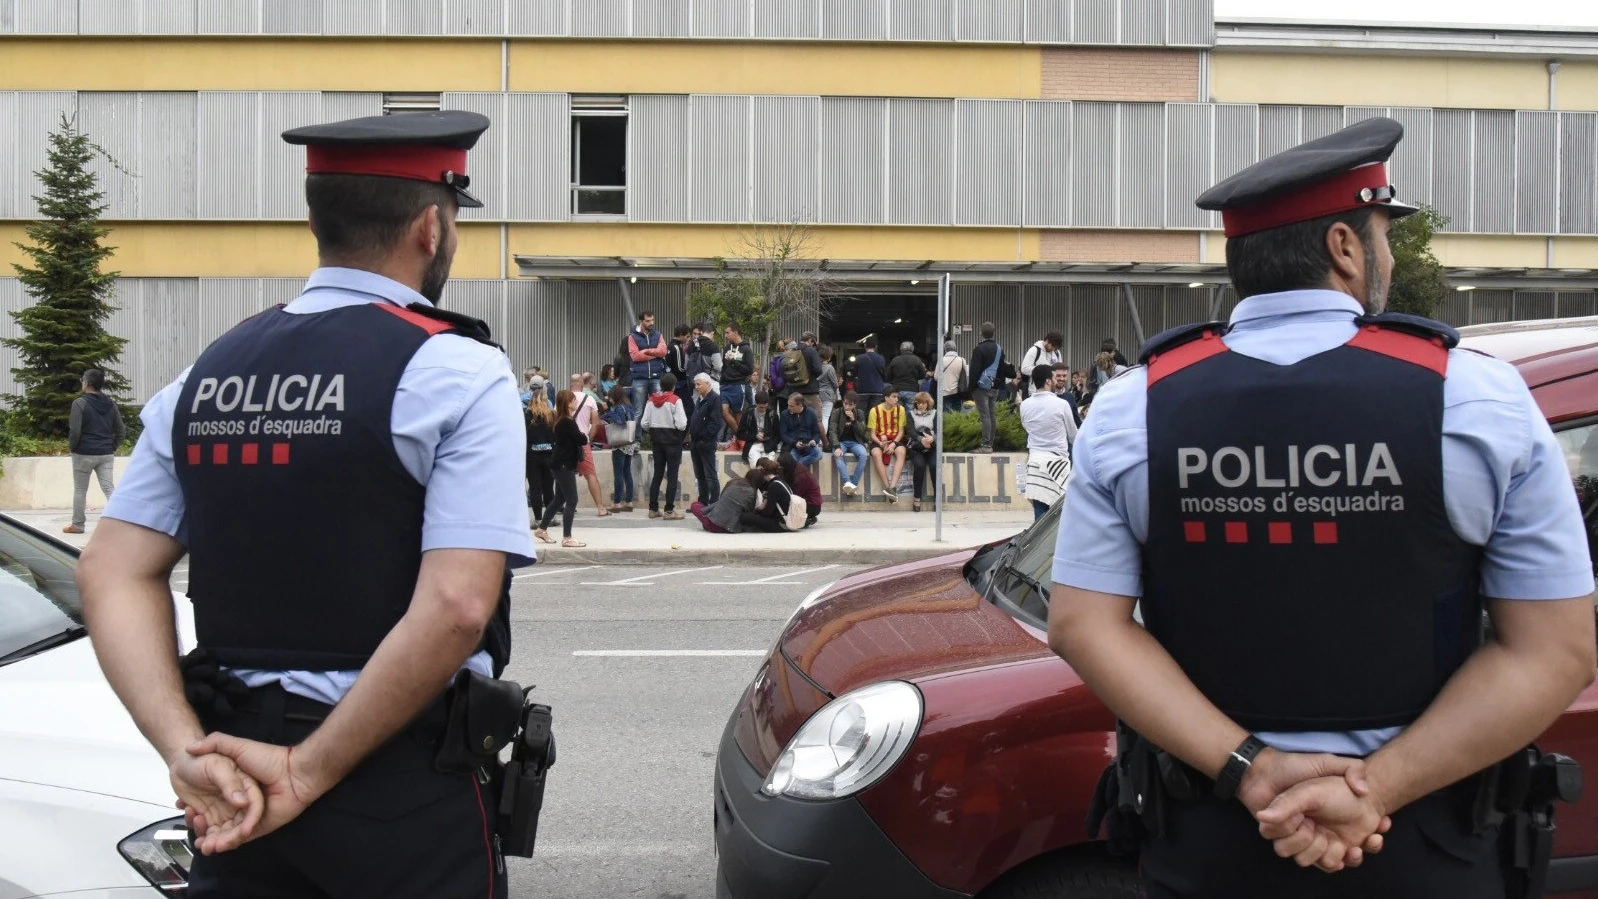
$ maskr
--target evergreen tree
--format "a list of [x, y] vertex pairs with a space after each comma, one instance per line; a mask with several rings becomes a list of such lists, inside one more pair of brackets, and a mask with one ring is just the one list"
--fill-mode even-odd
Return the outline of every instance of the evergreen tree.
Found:
[[49, 134], [48, 166], [34, 175], [44, 187], [44, 195], [36, 198], [42, 218], [24, 229], [31, 244], [15, 244], [33, 261], [31, 266], [13, 265], [34, 304], [13, 314], [22, 335], [2, 342], [18, 353], [20, 365], [12, 370], [23, 394], [7, 396], [13, 426], [36, 437], [66, 437], [71, 403], [79, 393], [82, 371], [96, 367], [106, 372], [106, 394], [114, 398], [126, 391], [126, 380], [109, 366], [118, 361], [127, 340], [110, 335], [104, 325], [116, 308], [108, 301], [118, 272], [102, 272], [100, 266], [116, 249], [100, 243], [111, 232], [98, 222], [106, 206], [95, 174], [87, 168], [94, 155], [110, 156], [63, 115], [59, 130]]
[[1448, 219], [1431, 207], [1422, 205], [1419, 212], [1391, 222], [1389, 241], [1394, 259], [1394, 267], [1387, 311], [1407, 313], [1432, 318], [1437, 316], [1439, 308], [1449, 289], [1443, 267], [1431, 250], [1432, 237], [1436, 231], [1447, 225]]

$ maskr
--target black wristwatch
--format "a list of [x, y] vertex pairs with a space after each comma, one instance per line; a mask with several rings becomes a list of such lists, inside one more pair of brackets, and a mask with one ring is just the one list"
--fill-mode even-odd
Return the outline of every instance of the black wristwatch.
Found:
[[1255, 735], [1249, 734], [1231, 754], [1215, 781], [1214, 793], [1217, 798], [1228, 800], [1235, 797], [1246, 774], [1257, 755], [1267, 747]]

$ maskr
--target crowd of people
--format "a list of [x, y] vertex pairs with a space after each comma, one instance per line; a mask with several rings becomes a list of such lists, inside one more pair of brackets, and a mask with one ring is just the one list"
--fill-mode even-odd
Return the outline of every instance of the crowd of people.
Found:
[[[555, 543], [548, 530], [559, 517], [564, 547], [585, 546], [571, 534], [583, 482], [599, 517], [631, 512], [646, 499], [649, 519], [684, 520], [677, 507], [683, 456], [688, 456], [696, 484], [691, 513], [711, 532], [800, 529], [817, 523], [823, 500], [813, 469], [831, 456], [844, 497], [861, 496], [868, 465], [888, 502], [898, 504], [903, 476], [909, 469], [913, 512], [931, 497], [937, 415], [974, 406], [981, 423], [979, 453], [993, 453], [998, 403], [1017, 400], [1029, 444], [1024, 493], [1039, 516], [1062, 496], [1070, 471], [1070, 446], [1099, 386], [1128, 367], [1113, 338], [1105, 338], [1091, 368], [1074, 370], [1062, 360], [1063, 336], [1051, 331], [1024, 350], [1019, 366], [1012, 363], [991, 322], [981, 325], [981, 340], [967, 359], [948, 341], [931, 369], [908, 341], [888, 360], [873, 336], [841, 366], [813, 332], [773, 341], [764, 366], [737, 323], [722, 327], [718, 345], [714, 325], [676, 325], [670, 338], [657, 328], [654, 314], [645, 310], [620, 345], [616, 359], [593, 372], [574, 373], [562, 389], [536, 365], [525, 372], [522, 399], [526, 407], [528, 504], [539, 541]], [[610, 448], [613, 473], [610, 502], [603, 495], [593, 455], [596, 445]], [[748, 465], [748, 472], [723, 484], [719, 453], [737, 452]], [[634, 478], [635, 458], [647, 452], [650, 465], [646, 498]]]

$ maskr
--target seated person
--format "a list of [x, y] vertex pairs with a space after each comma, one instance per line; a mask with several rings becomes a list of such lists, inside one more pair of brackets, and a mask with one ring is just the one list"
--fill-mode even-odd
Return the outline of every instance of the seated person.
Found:
[[806, 465], [798, 464], [793, 455], [785, 453], [776, 460], [762, 459], [759, 466], [771, 476], [781, 478], [795, 493], [807, 502], [807, 513], [806, 527], [816, 524], [824, 501], [818, 480]]
[[790, 507], [795, 498], [795, 494], [791, 487], [779, 478], [769, 476], [767, 471], [768, 476], [762, 487], [758, 489], [755, 509], [742, 515], [741, 520], [746, 530], [766, 532], [787, 532], [786, 517]]
[[[898, 484], [906, 463], [908, 436], [908, 418], [896, 392], [890, 391], [884, 395], [882, 404], [872, 408], [868, 416], [868, 436], [871, 442], [870, 453], [877, 474], [883, 485], [882, 492], [892, 502], [897, 503]], [[888, 459], [892, 460], [891, 473], [888, 467]]]
[[796, 392], [789, 396], [786, 409], [782, 413], [779, 426], [783, 454], [792, 454], [804, 465], [815, 465], [822, 457], [820, 428], [816, 413], [807, 406], [803, 395]]
[[744, 532], [743, 515], [754, 512], [759, 493], [771, 476], [767, 469], [758, 466], [752, 468], [742, 477], [730, 479], [724, 486], [718, 499], [707, 506], [697, 501], [689, 508], [705, 531], [712, 533], [735, 534]]
[[780, 442], [780, 413], [772, 407], [770, 394], [761, 390], [756, 394], [753, 408], [745, 412], [740, 421], [737, 437], [744, 444], [746, 462], [752, 466], [763, 456], [776, 457]]

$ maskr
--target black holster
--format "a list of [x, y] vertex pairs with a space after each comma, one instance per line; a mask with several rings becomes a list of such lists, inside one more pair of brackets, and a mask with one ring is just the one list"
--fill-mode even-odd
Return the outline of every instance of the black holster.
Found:
[[1543, 899], [1556, 833], [1555, 808], [1558, 802], [1575, 802], [1583, 792], [1582, 770], [1575, 760], [1561, 754], [1544, 752], [1532, 745], [1481, 773], [1472, 816], [1475, 833], [1499, 826], [1499, 847], [1507, 899]]
[[[458, 674], [451, 688], [445, 733], [434, 763], [440, 770], [475, 775], [497, 798], [495, 828], [502, 854], [521, 857], [532, 857], [543, 799], [546, 772], [555, 762], [555, 747], [550, 706], [529, 702], [531, 687], [525, 689], [513, 682], [488, 678], [466, 669]], [[511, 749], [508, 763], [500, 759], [507, 746]]]
[[1168, 803], [1172, 798], [1189, 799], [1197, 795], [1173, 795], [1170, 785], [1174, 782], [1178, 787], [1189, 782], [1184, 765], [1118, 720], [1116, 730], [1118, 755], [1101, 777], [1085, 821], [1089, 839], [1098, 840], [1102, 831], [1107, 850], [1118, 856], [1135, 855], [1145, 839], [1165, 834]]

